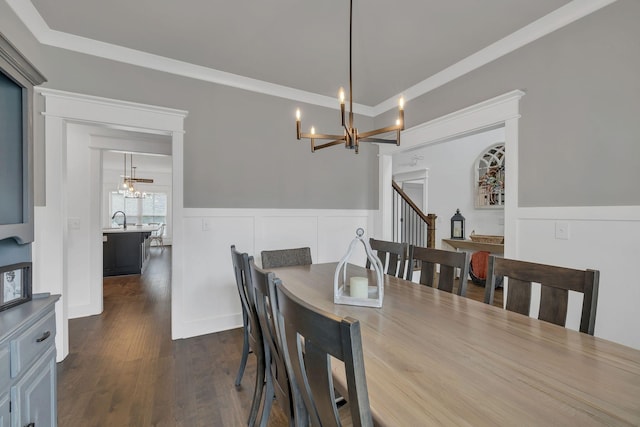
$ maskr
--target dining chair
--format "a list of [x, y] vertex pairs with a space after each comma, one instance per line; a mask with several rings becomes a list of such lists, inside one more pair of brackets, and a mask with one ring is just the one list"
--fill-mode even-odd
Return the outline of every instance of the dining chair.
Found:
[[[373, 426], [365, 374], [360, 326], [359, 321], [349, 317], [343, 318], [316, 309], [289, 292], [280, 281], [276, 279], [276, 312], [279, 325], [279, 332], [291, 385], [297, 425], [328, 426], [344, 426], [341, 415], [348, 417], [353, 426]], [[348, 389], [343, 394], [347, 402], [348, 412], [339, 414], [333, 383], [332, 364], [342, 361]]]
[[265, 359], [263, 343], [263, 339], [255, 304], [255, 300], [253, 296], [250, 263], [253, 258], [249, 257], [247, 253], [240, 253], [232, 244], [231, 253], [233, 266], [236, 283], [243, 311], [243, 323], [244, 329], [243, 350], [240, 365], [235, 382], [236, 387], [240, 386], [242, 378], [246, 365], [249, 352], [252, 351], [257, 360], [256, 371], [256, 375], [253, 398], [248, 421], [248, 426], [254, 426], [257, 422], [257, 417], [262, 397], [265, 378]]
[[528, 316], [530, 312], [532, 283], [539, 283], [541, 287], [540, 303], [538, 319], [553, 323], [562, 326], [566, 326], [566, 321], [568, 301], [568, 291], [575, 291], [583, 294], [583, 299], [579, 331], [590, 335], [594, 334], [598, 294], [599, 278], [599, 270], [580, 270], [497, 257], [492, 255], [489, 259], [487, 282], [485, 288], [485, 303], [493, 304], [496, 278], [500, 276], [507, 277], [506, 309]]
[[262, 268], [266, 269], [291, 266], [306, 265], [312, 264], [311, 251], [309, 247], [302, 247], [304, 248], [299, 248], [276, 250], [266, 250], [261, 252]]
[[[409, 260], [406, 280], [412, 280], [414, 266], [417, 260], [421, 262], [419, 283], [451, 293], [453, 293], [454, 286], [456, 279], [458, 269], [460, 270], [459, 281], [456, 294], [462, 296], [466, 296], [468, 271], [469, 265], [469, 253], [465, 252], [458, 252], [422, 247], [411, 245], [409, 248]], [[439, 266], [439, 274], [437, 271], [437, 266]]]
[[150, 244], [154, 242], [156, 242], [157, 245], [161, 247], [161, 251], [165, 250], [164, 249], [164, 246], [163, 237], [166, 225], [167, 224], [161, 223], [160, 222], [159, 227], [156, 231], [152, 231], [150, 238]]
[[276, 320], [275, 303], [276, 294], [275, 287], [275, 274], [259, 268], [251, 261], [251, 275], [257, 315], [263, 335], [263, 342], [265, 358], [266, 374], [264, 401], [260, 426], [267, 426], [274, 397], [288, 419], [290, 427], [294, 425], [294, 411], [292, 405], [291, 390], [286, 368]]
[[[407, 254], [409, 245], [406, 243], [401, 243], [374, 239], [370, 237], [369, 242], [372, 250], [376, 251], [377, 256], [381, 261], [386, 274], [402, 278], [405, 277]], [[367, 258], [366, 265], [367, 269], [371, 267], [371, 262]]]

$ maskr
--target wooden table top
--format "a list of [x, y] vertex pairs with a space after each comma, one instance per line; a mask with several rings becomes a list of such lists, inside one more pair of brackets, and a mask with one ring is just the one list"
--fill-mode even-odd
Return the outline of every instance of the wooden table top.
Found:
[[[272, 269], [287, 288], [312, 305], [340, 316], [349, 316], [360, 320], [369, 397], [375, 424], [385, 426], [467, 425], [471, 426], [522, 425], [640, 425], [640, 351], [479, 302], [385, 275], [385, 295], [382, 309], [333, 304], [333, 276], [337, 263]], [[358, 275], [368, 274], [362, 267], [352, 267], [361, 270]]]

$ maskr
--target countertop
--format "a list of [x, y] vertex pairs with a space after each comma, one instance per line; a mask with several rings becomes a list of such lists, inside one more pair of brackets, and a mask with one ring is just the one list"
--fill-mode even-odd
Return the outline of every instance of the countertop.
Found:
[[157, 231], [160, 227], [160, 225], [150, 225], [146, 224], [142, 225], [131, 225], [127, 224], [127, 230], [122, 227], [110, 228], [103, 228], [102, 230], [103, 234], [112, 233], [131, 233], [150, 232]]

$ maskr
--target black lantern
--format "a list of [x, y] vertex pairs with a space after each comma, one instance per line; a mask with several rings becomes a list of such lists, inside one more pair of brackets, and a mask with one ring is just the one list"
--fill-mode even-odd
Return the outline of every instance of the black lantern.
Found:
[[455, 215], [451, 219], [451, 239], [464, 239], [465, 233], [465, 219], [460, 213], [461, 210], [457, 209]]

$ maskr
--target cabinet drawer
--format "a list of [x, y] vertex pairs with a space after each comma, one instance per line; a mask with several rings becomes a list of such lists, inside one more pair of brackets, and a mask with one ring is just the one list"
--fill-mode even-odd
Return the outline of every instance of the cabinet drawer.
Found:
[[[10, 363], [9, 350], [8, 346], [3, 346], [5, 347], [0, 348], [0, 393], [7, 389], [10, 379]], [[0, 427], [2, 426], [0, 423]]]
[[54, 346], [55, 330], [55, 313], [51, 312], [42, 319], [29, 328], [16, 339], [11, 341], [11, 375], [14, 379], [24, 369], [32, 364], [34, 360], [44, 353], [48, 349]]

